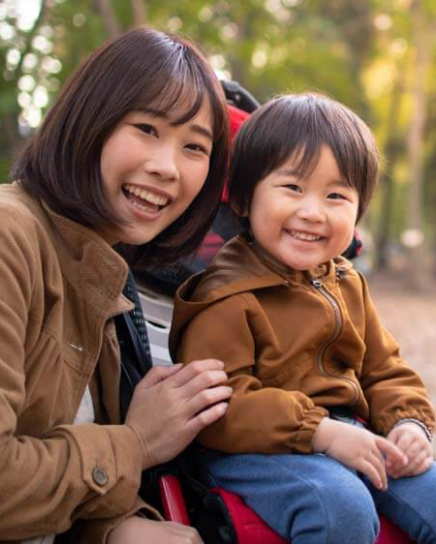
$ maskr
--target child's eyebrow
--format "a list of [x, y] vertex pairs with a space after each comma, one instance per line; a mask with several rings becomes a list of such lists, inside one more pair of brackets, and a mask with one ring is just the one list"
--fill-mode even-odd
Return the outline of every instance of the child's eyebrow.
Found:
[[331, 181], [326, 185], [329, 187], [337, 187], [337, 186], [345, 188], [350, 188], [351, 186], [349, 182], [344, 178], [339, 178]]
[[294, 169], [290, 168], [281, 168], [278, 170], [278, 174], [281, 175], [291, 177], [300, 177], [298, 171]]

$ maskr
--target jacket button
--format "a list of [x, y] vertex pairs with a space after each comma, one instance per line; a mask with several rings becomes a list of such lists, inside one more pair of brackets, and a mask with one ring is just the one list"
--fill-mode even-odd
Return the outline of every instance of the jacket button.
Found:
[[95, 467], [92, 471], [92, 476], [93, 480], [97, 485], [102, 486], [106, 485], [108, 482], [108, 476], [106, 472], [102, 469], [98, 467]]

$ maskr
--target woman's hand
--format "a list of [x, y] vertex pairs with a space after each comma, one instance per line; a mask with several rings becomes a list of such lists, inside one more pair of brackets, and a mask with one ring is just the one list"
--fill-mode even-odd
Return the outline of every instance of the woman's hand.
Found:
[[108, 534], [107, 544], [204, 544], [196, 530], [191, 527], [187, 527], [178, 523], [161, 521], [155, 521], [135, 516], [125, 520]]
[[407, 458], [399, 448], [392, 442], [365, 429], [328, 418], [323, 418], [318, 426], [314, 436], [313, 445], [314, 451], [324, 453], [336, 459], [350, 468], [360, 472], [366, 476], [377, 489], [387, 490], [387, 476], [385, 464], [389, 466], [404, 466], [407, 462]]
[[389, 468], [388, 471], [389, 476], [396, 479], [407, 476], [415, 476], [420, 474], [429, 469], [434, 459], [432, 447], [423, 430], [416, 424], [412, 422], [408, 422], [398, 426], [389, 432], [387, 439], [394, 444], [407, 456], [408, 460], [405, 466]]
[[228, 379], [223, 369], [225, 365], [219, 360], [208, 359], [194, 362], [184, 367], [178, 365], [153, 367], [135, 389], [126, 418], [126, 424], [133, 428], [139, 437], [143, 448], [143, 469], [165, 462], [173, 458], [187, 446], [203, 428], [211, 424], [225, 413], [232, 388], [220, 385]]

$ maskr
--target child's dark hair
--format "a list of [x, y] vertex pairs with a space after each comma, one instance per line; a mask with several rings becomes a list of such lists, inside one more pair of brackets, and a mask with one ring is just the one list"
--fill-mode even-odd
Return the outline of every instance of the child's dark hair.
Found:
[[270, 101], [254, 112], [241, 128], [236, 138], [229, 180], [229, 203], [237, 213], [248, 213], [256, 184], [283, 164], [291, 156], [299, 159], [298, 174], [305, 177], [315, 167], [323, 145], [327, 145], [332, 151], [341, 173], [350, 185], [357, 190], [359, 196], [358, 221], [365, 212], [377, 183], [379, 158], [376, 146], [371, 131], [358, 116], [345, 106], [323, 95], [312, 93], [284, 95]]
[[219, 201], [228, 163], [229, 144], [227, 107], [221, 86], [208, 62], [196, 46], [184, 38], [147, 28], [141, 28], [129, 32], [97, 49], [70, 78], [39, 130], [14, 166], [12, 173], [26, 191], [46, 202], [52, 210], [84, 225], [97, 229], [120, 224], [119, 219], [109, 205], [102, 183], [100, 168], [100, 158], [103, 145], [122, 118], [130, 111], [151, 111], [164, 114], [174, 124], [182, 124], [195, 116], [206, 98], [210, 101], [213, 118], [213, 145], [208, 176], [203, 187], [192, 204], [178, 219], [156, 238], [144, 246], [119, 248], [132, 264], [161, 265], [190, 253], [199, 246], [212, 221]]

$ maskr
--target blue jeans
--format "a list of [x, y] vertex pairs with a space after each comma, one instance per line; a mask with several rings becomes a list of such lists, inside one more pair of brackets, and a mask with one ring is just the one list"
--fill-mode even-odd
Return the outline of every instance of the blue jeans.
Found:
[[201, 454], [201, 462], [205, 469], [205, 476], [211, 486], [218, 486], [234, 492], [243, 497], [246, 503], [278, 533], [293, 544], [375, 544], [379, 530], [377, 510], [407, 532], [420, 544], [436, 544], [436, 463], [424, 474], [414, 477], [397, 480], [389, 479], [387, 492], [377, 491], [368, 480], [334, 459], [321, 454], [302, 455], [298, 454], [266, 455], [252, 454], [230, 455], [210, 451]]

